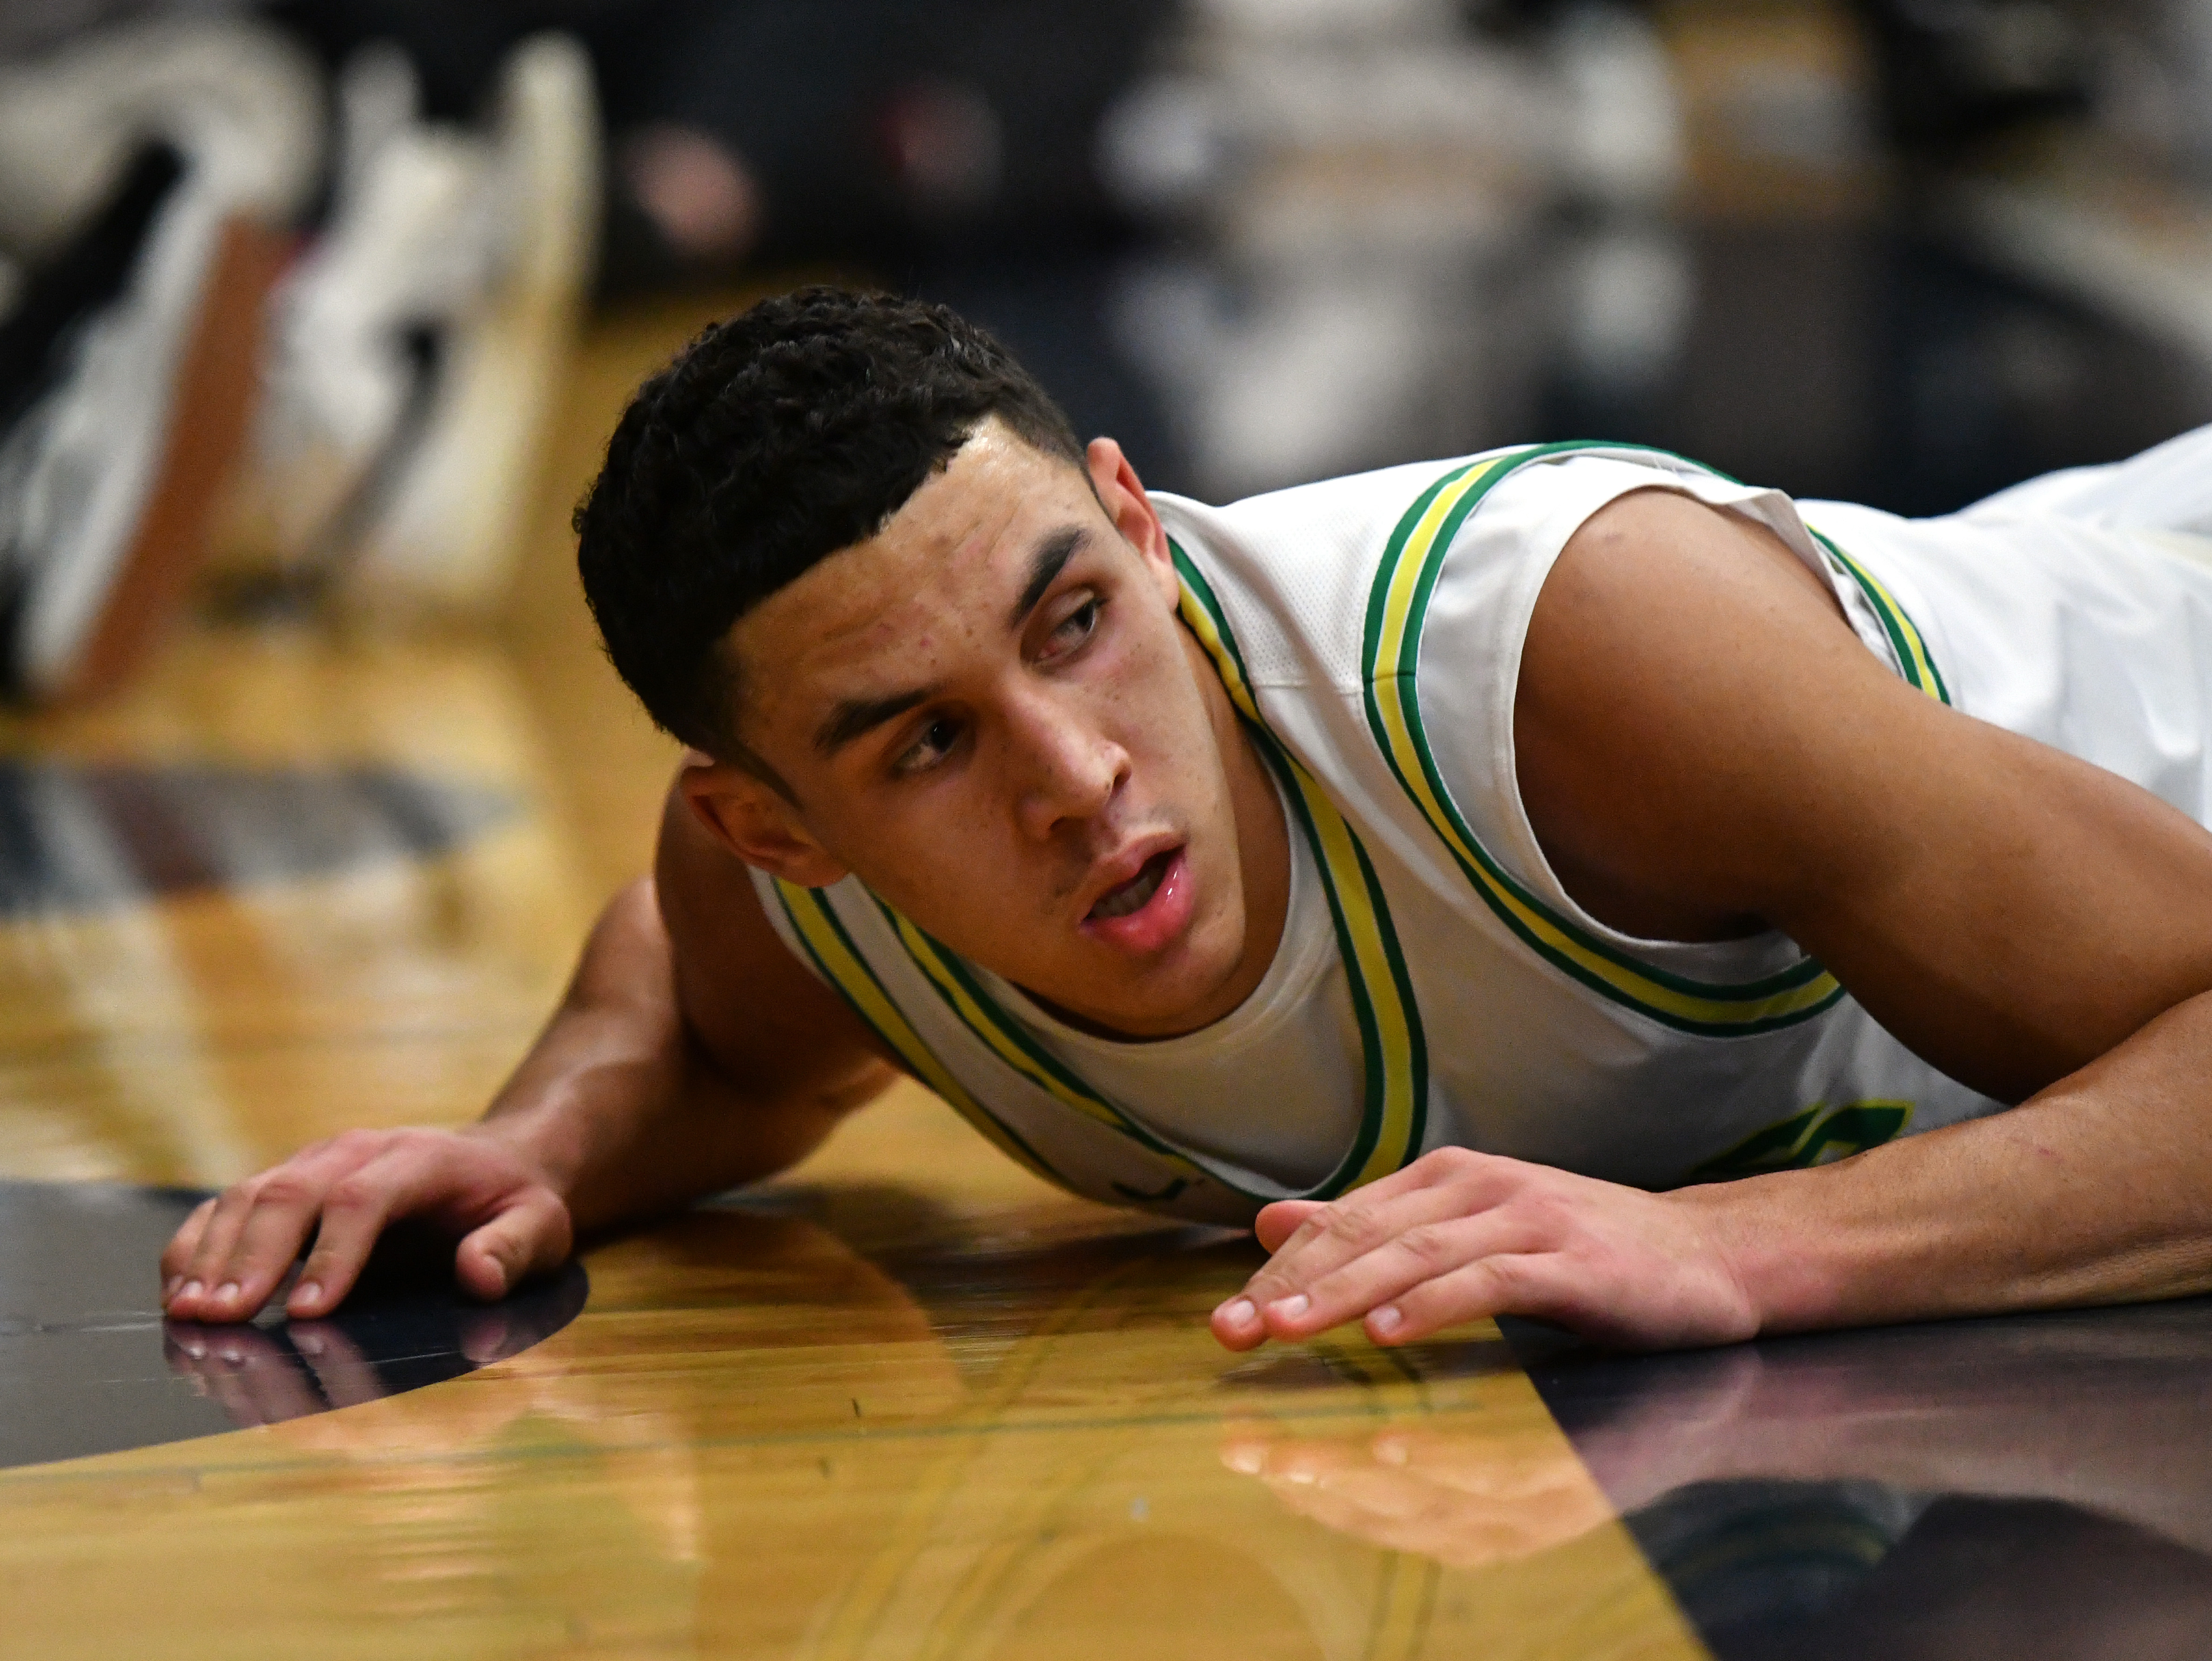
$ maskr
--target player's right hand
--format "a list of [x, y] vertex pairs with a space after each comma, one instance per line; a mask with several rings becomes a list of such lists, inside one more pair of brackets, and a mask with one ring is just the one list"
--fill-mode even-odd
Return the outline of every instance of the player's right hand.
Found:
[[210, 1323], [246, 1321], [263, 1307], [311, 1239], [313, 1246], [284, 1305], [289, 1317], [306, 1318], [329, 1314], [347, 1297], [383, 1229], [400, 1219], [419, 1219], [455, 1238], [454, 1277], [465, 1292], [487, 1301], [500, 1298], [529, 1275], [558, 1266], [571, 1252], [573, 1227], [568, 1207], [539, 1170], [510, 1147], [473, 1129], [459, 1131], [423, 1129], [349, 1132], [309, 1147], [200, 1205], [179, 1228], [161, 1257], [163, 1309], [171, 1318]]

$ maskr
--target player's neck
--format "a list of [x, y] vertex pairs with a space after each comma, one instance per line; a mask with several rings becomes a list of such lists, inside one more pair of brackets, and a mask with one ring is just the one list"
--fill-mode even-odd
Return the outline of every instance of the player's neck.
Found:
[[1187, 639], [1224, 767], [1237, 841], [1244, 920], [1244, 946], [1235, 970], [1209, 1002], [1201, 1025], [1209, 1025], [1237, 1009], [1259, 987], [1281, 945], [1288, 913], [1291, 864], [1290, 833], [1283, 803], [1256, 740], [1239, 717], [1212, 665], [1194, 640]]

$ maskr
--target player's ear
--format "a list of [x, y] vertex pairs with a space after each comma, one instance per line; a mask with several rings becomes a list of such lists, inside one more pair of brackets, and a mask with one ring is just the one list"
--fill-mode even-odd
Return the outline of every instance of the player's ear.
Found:
[[826, 886], [841, 879], [848, 870], [818, 845], [807, 831], [793, 805], [775, 787], [743, 768], [694, 752], [687, 758], [678, 784], [691, 812], [706, 830], [738, 859], [770, 874], [807, 888]]
[[1164, 527], [1131, 462], [1115, 441], [1103, 436], [1091, 441], [1086, 449], [1086, 466], [1095, 494], [1121, 535], [1144, 557], [1171, 610], [1180, 602], [1180, 590]]

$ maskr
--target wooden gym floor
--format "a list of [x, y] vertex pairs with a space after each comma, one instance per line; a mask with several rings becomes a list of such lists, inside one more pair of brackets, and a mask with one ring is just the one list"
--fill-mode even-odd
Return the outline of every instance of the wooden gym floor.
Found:
[[[1575, 1360], [1482, 1329], [1391, 1355], [1351, 1339], [1234, 1358], [1213, 1346], [1203, 1317], [1258, 1261], [1249, 1241], [1103, 1211], [1038, 1186], [912, 1087], [860, 1117], [787, 1180], [585, 1253], [590, 1299], [574, 1323], [514, 1357], [404, 1395], [198, 1439], [0, 1471], [0, 1656], [717, 1656], [898, 1661], [988, 1658], [1664, 1658], [1792, 1652], [1776, 1609], [1817, 1608], [1894, 1563], [1952, 1561], [1893, 1548], [1934, 1515], [1997, 1595], [2014, 1583], [1936, 1494], [1993, 1494], [2129, 1531], [2099, 1560], [2154, 1570], [2131, 1606], [2207, 1631], [2202, 1428], [2212, 1323], [2196, 1305], [2129, 1326], [2011, 1324], [1906, 1351], [1765, 1347], [1685, 1363]], [[392, 642], [199, 629], [118, 703], [6, 729], [0, 764], [100, 785], [142, 875], [162, 827], [131, 823], [129, 777], [384, 778], [435, 794], [447, 833], [398, 845], [184, 861], [155, 893], [16, 911], [0, 922], [0, 1178], [218, 1186], [337, 1129], [471, 1117], [534, 1033], [599, 902], [641, 866], [672, 757], [605, 668], [572, 588], [563, 519], [629, 387], [688, 334], [696, 317], [668, 312], [600, 326], [574, 376], [512, 620], [499, 637]], [[2023, 1404], [1974, 1390], [2117, 1346], [2135, 1384]], [[1976, 1617], [1833, 1653], [2045, 1654], [1996, 1618]], [[2032, 1452], [2055, 1410], [2090, 1432], [2062, 1461]], [[1851, 1355], [1891, 1394], [1849, 1394]], [[2118, 1654], [2177, 1656], [2142, 1631]]]

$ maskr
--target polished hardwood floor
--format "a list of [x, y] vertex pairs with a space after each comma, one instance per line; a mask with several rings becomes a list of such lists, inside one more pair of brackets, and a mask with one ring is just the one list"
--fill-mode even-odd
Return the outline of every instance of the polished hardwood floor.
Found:
[[[589, 1302], [571, 1326], [507, 1360], [404, 1395], [206, 1439], [0, 1472], [0, 1654], [46, 1657], [714, 1655], [929, 1661], [972, 1657], [1675, 1658], [1705, 1652], [1504, 1344], [1487, 1328], [1396, 1355], [1349, 1340], [1234, 1358], [1212, 1345], [1203, 1316], [1257, 1261], [1248, 1241], [1108, 1213], [1041, 1188], [911, 1088], [857, 1119], [802, 1169], [769, 1188], [588, 1250]], [[511, 618], [501, 631], [393, 641], [307, 629], [195, 628], [125, 697], [92, 710], [0, 728], [0, 751], [88, 809], [30, 839], [108, 898], [17, 907], [0, 919], [0, 1177], [218, 1185], [337, 1129], [470, 1117], [531, 1038], [598, 904], [641, 865], [672, 751], [634, 711], [597, 654], [568, 570], [564, 519], [624, 394], [698, 319], [673, 311], [602, 326], [574, 373]], [[114, 781], [210, 774], [270, 779], [405, 778], [446, 830], [368, 843], [336, 836], [313, 858], [270, 857], [268, 834], [179, 863], [177, 832]]]

